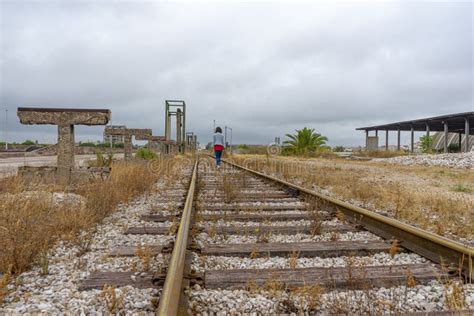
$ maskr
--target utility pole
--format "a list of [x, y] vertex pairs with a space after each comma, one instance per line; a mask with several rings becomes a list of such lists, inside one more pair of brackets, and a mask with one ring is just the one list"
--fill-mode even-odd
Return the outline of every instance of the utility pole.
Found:
[[[231, 127], [225, 126], [225, 146], [226, 148], [229, 147], [231, 154], [232, 152], [232, 135], [233, 131]], [[227, 139], [227, 130], [230, 130], [230, 145], [228, 144]]]
[[8, 150], [8, 109], [5, 109], [5, 114], [6, 112], [5, 117], [5, 150]]

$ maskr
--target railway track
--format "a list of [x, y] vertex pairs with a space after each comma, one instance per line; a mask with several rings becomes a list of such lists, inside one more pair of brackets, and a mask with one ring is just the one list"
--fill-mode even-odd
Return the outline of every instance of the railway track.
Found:
[[[336, 303], [328, 304], [327, 300], [339, 299], [339, 293], [361, 293], [365, 300], [376, 297], [377, 289], [394, 289], [392, 299], [397, 300], [401, 289], [405, 288], [405, 300], [408, 288], [441, 282], [452, 284], [456, 280], [472, 278], [472, 249], [415, 228], [339, 201], [321, 196], [305, 189], [230, 163], [218, 171], [207, 167], [213, 163], [202, 157], [202, 162], [196, 165], [186, 201], [180, 226], [158, 311], [159, 315], [256, 312], [265, 313], [284, 313], [325, 311], [343, 312], [344, 308]], [[402, 310], [395, 301], [384, 306], [374, 302], [363, 302], [357, 312], [396, 312]], [[355, 308], [347, 301], [346, 312]]]
[[[384, 217], [242, 167], [227, 162], [221, 170], [215, 170], [209, 158], [205, 157], [195, 161], [192, 172], [188, 173], [189, 184], [169, 188], [166, 194], [168, 209], [156, 209], [141, 216], [141, 225], [128, 226], [125, 233], [140, 238], [169, 235], [174, 237], [172, 242], [149, 249], [154, 255], [161, 254], [165, 260], [160, 269], [147, 273], [127, 272], [113, 273], [95, 272], [82, 282], [81, 290], [99, 289], [107, 285], [157, 289], [158, 315], [190, 314], [195, 315], [253, 313], [370, 313], [402, 312], [443, 309], [447, 305], [445, 296], [450, 291], [465, 291], [459, 281], [471, 281], [473, 249]], [[111, 250], [118, 256], [137, 256], [137, 248], [128, 246]], [[470, 307], [457, 301], [451, 308], [465, 309]], [[411, 299], [424, 291], [434, 291], [426, 297]]]

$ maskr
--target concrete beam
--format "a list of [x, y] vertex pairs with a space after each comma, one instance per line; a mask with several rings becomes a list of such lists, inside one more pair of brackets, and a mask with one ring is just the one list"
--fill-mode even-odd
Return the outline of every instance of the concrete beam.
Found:
[[58, 179], [61, 184], [68, 184], [71, 179], [71, 173], [75, 166], [74, 150], [75, 146], [74, 125], [85, 125], [89, 126], [98, 125], [104, 125], [108, 123], [111, 117], [111, 111], [107, 109], [81, 109], [59, 108], [32, 108], [18, 107], [17, 114], [21, 123], [29, 125], [58, 125], [58, 148], [57, 169]]
[[112, 128], [106, 127], [104, 133], [105, 135], [110, 136], [124, 136], [124, 160], [128, 160], [132, 158], [132, 138], [134, 135], [137, 139], [143, 137], [152, 136], [152, 129], [140, 129], [118, 128]]
[[90, 126], [97, 125], [104, 125], [108, 123], [111, 117], [111, 111], [107, 109], [79, 109], [57, 108], [31, 108], [19, 107], [17, 113], [21, 123], [31, 125], [46, 125], [44, 124], [65, 126], [70, 125], [86, 125]]

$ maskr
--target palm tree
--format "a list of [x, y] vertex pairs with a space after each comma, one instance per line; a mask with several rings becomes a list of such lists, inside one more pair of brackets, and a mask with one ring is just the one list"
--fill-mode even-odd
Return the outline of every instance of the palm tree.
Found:
[[310, 153], [313, 153], [328, 146], [324, 146], [328, 140], [327, 137], [323, 136], [319, 133], [315, 133], [314, 129], [310, 129], [306, 127], [302, 128], [304, 129], [296, 130], [296, 134], [286, 134], [286, 137], [290, 139], [283, 142], [285, 149], [290, 152], [297, 155], [306, 155]]

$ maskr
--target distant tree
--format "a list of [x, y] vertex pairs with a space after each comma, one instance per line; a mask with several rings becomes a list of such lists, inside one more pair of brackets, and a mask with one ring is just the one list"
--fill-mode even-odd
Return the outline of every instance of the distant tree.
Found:
[[208, 142], [205, 148], [207, 149], [205, 150], [212, 150], [213, 148], [213, 142], [209, 142], [209, 144]]
[[432, 153], [433, 151], [433, 138], [430, 136], [424, 135], [420, 137], [421, 148], [423, 153]]
[[96, 147], [96, 144], [92, 142], [82, 142], [78, 145], [81, 147]]
[[[110, 148], [111, 146], [110, 142], [106, 142], [104, 143], [100, 143], [96, 145], [96, 147], [105, 148]], [[122, 143], [113, 143], [113, 148], [123, 148], [124, 146], [124, 144]]]
[[36, 143], [34, 141], [30, 140], [26, 140], [21, 144], [24, 145], [35, 145]]
[[333, 152], [344, 152], [345, 148], [342, 146], [336, 146], [333, 148]]
[[289, 154], [302, 155], [307, 155], [311, 153], [314, 153], [324, 148], [329, 148], [325, 145], [328, 140], [327, 137], [323, 136], [319, 133], [315, 133], [314, 129], [310, 129], [306, 127], [302, 128], [304, 129], [296, 130], [296, 134], [286, 134], [286, 137], [290, 139], [283, 142], [285, 148], [285, 152]]

